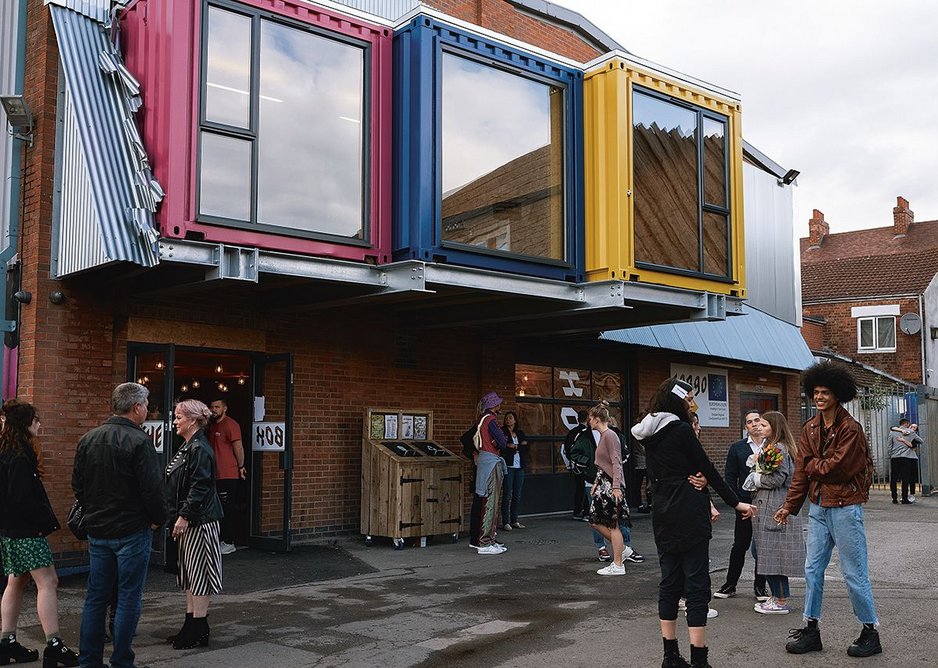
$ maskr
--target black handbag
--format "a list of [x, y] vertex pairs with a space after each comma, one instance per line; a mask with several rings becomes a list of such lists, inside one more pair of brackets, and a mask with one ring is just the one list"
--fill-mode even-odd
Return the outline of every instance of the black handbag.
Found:
[[80, 502], [76, 498], [69, 511], [67, 517], [67, 526], [76, 538], [80, 540], [87, 540], [88, 534], [84, 510]]

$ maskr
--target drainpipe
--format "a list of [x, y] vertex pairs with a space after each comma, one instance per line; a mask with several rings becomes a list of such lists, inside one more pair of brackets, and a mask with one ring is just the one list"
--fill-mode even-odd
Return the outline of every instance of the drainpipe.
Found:
[[922, 382], [926, 387], [930, 385], [927, 375], [926, 344], [926, 324], [924, 318], [924, 309], [923, 304], [924, 298], [924, 294], [918, 295], [919, 316], [921, 324], [920, 339], [921, 374]]
[[[13, 137], [12, 146], [9, 212], [5, 212], [9, 219], [6, 248], [0, 254], [0, 294], [3, 300], [3, 320], [0, 320], [0, 331], [7, 333], [16, 333], [19, 308], [18, 303], [11, 303], [8, 287], [8, 273], [10, 261], [16, 256], [18, 249], [18, 235], [19, 213], [24, 169], [22, 165], [23, 155], [23, 141]], [[23, 91], [24, 84], [27, 0], [19, 0], [17, 34], [16, 71], [14, 77], [14, 91]], [[7, 393], [7, 388], [16, 388], [15, 367], [16, 348], [9, 349], [4, 343], [0, 357], [0, 399], [5, 400], [15, 395], [15, 391]], [[4, 365], [8, 357], [13, 363], [8, 366]], [[8, 382], [5, 373], [12, 374]]]

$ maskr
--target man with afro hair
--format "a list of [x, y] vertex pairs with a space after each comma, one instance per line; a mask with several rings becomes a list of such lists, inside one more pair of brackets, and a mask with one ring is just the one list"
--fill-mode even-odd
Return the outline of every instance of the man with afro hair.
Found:
[[803, 373], [804, 396], [811, 397], [818, 411], [802, 428], [794, 474], [785, 502], [775, 515], [776, 522], [785, 525], [790, 514], [798, 514], [807, 497], [809, 502], [807, 547], [805, 563], [806, 590], [804, 612], [805, 628], [792, 630], [786, 651], [797, 654], [823, 650], [818, 623], [821, 613], [825, 571], [831, 559], [833, 548], [837, 547], [842, 572], [854, 613], [863, 626], [860, 635], [847, 649], [848, 656], [865, 657], [882, 652], [877, 626], [878, 622], [869, 575], [863, 504], [868, 500], [872, 477], [872, 461], [868, 444], [861, 426], [842, 406], [857, 395], [856, 382], [847, 367], [838, 362], [820, 362]]

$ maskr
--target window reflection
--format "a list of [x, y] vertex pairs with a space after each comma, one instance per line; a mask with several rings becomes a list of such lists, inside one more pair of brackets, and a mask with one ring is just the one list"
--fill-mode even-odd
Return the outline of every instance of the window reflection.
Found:
[[724, 276], [728, 274], [728, 250], [727, 246], [728, 224], [728, 218], [725, 214], [706, 211], [703, 215], [704, 247], [704, 272]]
[[260, 64], [260, 107], [258, 141], [258, 222], [352, 238], [363, 238], [363, 131], [364, 51], [360, 48], [264, 20], [261, 25]]
[[725, 124], [710, 118], [704, 118], [704, 181], [705, 203], [726, 207], [726, 159], [725, 136]]
[[699, 271], [699, 252], [697, 162], [696, 130], [697, 114], [693, 111], [636, 91], [633, 96], [635, 261]]
[[249, 128], [250, 97], [251, 18], [212, 7], [209, 8], [205, 100], [205, 112], [206, 120], [244, 128]]
[[199, 209], [202, 214], [245, 221], [250, 220], [251, 170], [251, 142], [207, 132], [203, 132], [201, 139], [200, 182], [200, 194]]
[[564, 218], [564, 115], [564, 90], [451, 54], [444, 54], [442, 61], [442, 237], [445, 242], [473, 245], [501, 251], [560, 260], [565, 259]]

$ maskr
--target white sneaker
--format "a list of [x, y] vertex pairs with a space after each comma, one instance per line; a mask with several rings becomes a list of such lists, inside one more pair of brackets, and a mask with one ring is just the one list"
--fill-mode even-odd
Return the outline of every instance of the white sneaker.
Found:
[[607, 566], [596, 571], [599, 575], [608, 576], [618, 576], [625, 575], [626, 572], [624, 564], [622, 565], [617, 565], [614, 563], [612, 563]]
[[719, 616], [719, 614], [718, 610], [712, 608], [708, 608], [708, 612], [707, 617], [709, 619], [715, 618]]
[[502, 528], [503, 530], [508, 531], [512, 531], [513, 529], [512, 525], [510, 524], [505, 524]]
[[222, 555], [230, 554], [236, 552], [237, 549], [235, 545], [221, 541], [220, 544], [220, 551]]
[[916, 502], [916, 498], [913, 494], [909, 494], [908, 497], [908, 499], [910, 503], [914, 503]]
[[501, 554], [507, 550], [504, 548], [500, 548], [494, 544], [484, 547], [478, 548], [477, 553], [481, 555], [496, 555]]
[[789, 605], [779, 603], [774, 597], [770, 597], [767, 601], [755, 604], [754, 608], [755, 612], [762, 614], [789, 614], [790, 610]]

